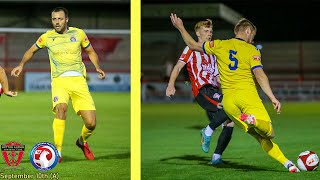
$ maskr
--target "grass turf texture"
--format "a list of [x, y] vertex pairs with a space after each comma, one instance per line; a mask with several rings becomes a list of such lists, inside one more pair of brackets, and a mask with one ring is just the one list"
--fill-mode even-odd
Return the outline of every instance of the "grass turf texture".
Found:
[[[54, 115], [51, 111], [51, 93], [20, 93], [18, 97], [14, 98], [10, 98], [4, 95], [0, 98], [1, 138], [0, 143], [4, 144], [10, 141], [18, 142], [25, 145], [25, 153], [22, 161], [18, 167], [25, 170], [7, 170], [1, 175], [16, 174], [31, 174], [35, 178], [37, 173], [43, 173], [49, 175], [52, 173], [58, 173], [59, 179], [130, 179], [130, 98], [129, 93], [92, 93], [93, 98], [97, 109], [97, 125], [93, 135], [88, 139], [89, 144], [95, 155], [96, 159], [93, 161], [86, 160], [81, 150], [75, 145], [75, 141], [80, 135], [83, 124], [81, 117], [77, 116], [73, 110], [70, 102], [67, 117], [66, 126], [62, 152], [63, 161], [50, 171], [45, 172], [41, 172], [35, 169], [29, 161], [30, 151], [35, 144], [41, 142], [49, 142], [53, 143], [53, 138], [52, 123]], [[2, 156], [0, 159], [0, 173], [7, 166]]]
[[[284, 166], [267, 155], [253, 137], [243, 132], [239, 127], [235, 127], [234, 133], [229, 145], [223, 155], [223, 159], [229, 163], [226, 165], [215, 167], [207, 164], [211, 159], [219, 135], [221, 131], [221, 127], [219, 127], [212, 137], [209, 154], [202, 152], [200, 144], [200, 130], [208, 124], [208, 121], [204, 111], [196, 104], [143, 104], [141, 110], [141, 146], [141, 176], [143, 180], [152, 179], [239, 179], [277, 179], [281, 180], [286, 179], [320, 179], [320, 174], [319, 170], [310, 172], [303, 172], [296, 174], [290, 174]], [[274, 140], [279, 146], [287, 158], [291, 160], [295, 163], [300, 152], [307, 150], [312, 150], [320, 155], [320, 138], [319, 134], [320, 124], [320, 113], [319, 111], [320, 103], [282, 103], [282, 113], [278, 116], [270, 104], [265, 104], [273, 123], [276, 136]]]

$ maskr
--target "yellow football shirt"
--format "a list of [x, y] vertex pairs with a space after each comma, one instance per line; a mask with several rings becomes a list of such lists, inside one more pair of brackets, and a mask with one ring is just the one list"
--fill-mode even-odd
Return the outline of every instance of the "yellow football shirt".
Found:
[[256, 68], [262, 68], [260, 51], [250, 44], [241, 39], [235, 38], [227, 40], [216, 40], [209, 42], [203, 43], [203, 49], [205, 53], [210, 54], [215, 54], [217, 58], [219, 72], [220, 76], [221, 84], [224, 94], [231, 90], [240, 89], [249, 89], [253, 90], [253, 87], [256, 91], [256, 86], [254, 80], [254, 76], [252, 70]]
[[61, 34], [57, 33], [54, 29], [48, 31], [40, 36], [36, 42], [36, 46], [39, 48], [47, 47], [50, 61], [51, 73], [51, 77], [54, 78], [59, 76], [63, 73], [69, 71], [75, 71], [80, 73], [86, 76], [86, 71], [84, 63], [82, 62], [82, 58], [81, 54], [82, 48], [86, 48], [90, 46], [90, 43], [84, 31], [81, 29], [73, 27], [68, 27], [67, 33]]

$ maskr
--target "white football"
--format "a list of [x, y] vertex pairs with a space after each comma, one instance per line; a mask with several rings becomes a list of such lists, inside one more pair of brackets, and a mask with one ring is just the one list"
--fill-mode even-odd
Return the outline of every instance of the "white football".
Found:
[[300, 170], [307, 171], [312, 171], [316, 170], [319, 164], [319, 159], [316, 153], [312, 151], [305, 151], [301, 153], [300, 153], [297, 160], [297, 165]]

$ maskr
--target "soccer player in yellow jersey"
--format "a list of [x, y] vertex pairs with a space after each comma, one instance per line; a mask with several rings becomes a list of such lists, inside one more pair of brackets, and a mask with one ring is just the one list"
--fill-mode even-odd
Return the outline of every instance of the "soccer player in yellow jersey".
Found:
[[18, 95], [18, 94], [19, 93], [15, 92], [9, 90], [9, 86], [7, 76], [4, 68], [0, 66], [0, 97], [2, 93], [10, 97], [14, 97]]
[[269, 116], [258, 94], [254, 79], [255, 78], [262, 89], [272, 102], [275, 110], [280, 114], [281, 105], [274, 95], [271, 89], [268, 78], [262, 69], [261, 56], [259, 50], [252, 45], [257, 29], [250, 21], [244, 18], [240, 20], [235, 26], [234, 31], [236, 37], [228, 40], [216, 40], [199, 43], [194, 40], [184, 28], [182, 20], [175, 14], [171, 14], [170, 16], [172, 23], [180, 32], [185, 42], [191, 49], [210, 54], [215, 54], [217, 58], [219, 72], [223, 95], [222, 103], [225, 111], [232, 120], [246, 132], [250, 134], [257, 139], [264, 151], [273, 158], [282, 164], [291, 172], [298, 172], [300, 171], [291, 161], [286, 158], [278, 146], [272, 140], [275, 136], [270, 117]]
[[85, 33], [82, 29], [67, 26], [69, 18], [68, 18], [68, 10], [62, 7], [58, 7], [52, 10], [51, 15], [52, 24], [54, 29], [48, 31], [40, 36], [36, 42], [25, 53], [19, 65], [12, 70], [11, 75], [18, 77], [21, 72], [22, 72], [24, 64], [29, 61], [38, 50], [47, 47], [50, 61], [51, 73], [51, 80], [53, 111], [55, 115], [53, 122], [54, 143], [59, 153], [59, 163], [62, 159], [61, 152], [65, 127], [65, 123], [69, 99], [71, 99], [73, 107], [77, 115], [82, 117], [84, 124], [80, 137], [77, 139], [76, 144], [83, 152], [85, 156], [88, 160], [94, 160], [94, 156], [88, 145], [87, 141], [95, 129], [96, 123], [96, 111], [94, 102], [88, 89], [88, 86], [86, 80], [86, 69], [83, 62], [82, 62], [81, 49], [84, 48], [99, 75], [99, 79], [104, 79], [105, 75], [104, 71], [100, 69], [98, 56], [89, 41]]

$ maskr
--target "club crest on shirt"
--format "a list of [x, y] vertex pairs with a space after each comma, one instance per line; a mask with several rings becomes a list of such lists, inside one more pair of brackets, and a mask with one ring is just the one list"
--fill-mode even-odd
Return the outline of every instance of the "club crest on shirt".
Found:
[[253, 60], [261, 61], [261, 57], [256, 55], [254, 57], [253, 55]]
[[40, 42], [42, 42], [42, 38], [40, 37], [38, 40], [38, 42], [42, 43]]
[[221, 96], [219, 93], [215, 93], [213, 96], [214, 99], [218, 99], [219, 100]]
[[58, 96], [54, 96], [53, 101], [53, 102], [57, 102], [59, 99], [59, 97]]
[[70, 40], [71, 42], [75, 42], [76, 40], [76, 38], [72, 36], [71, 35]]

